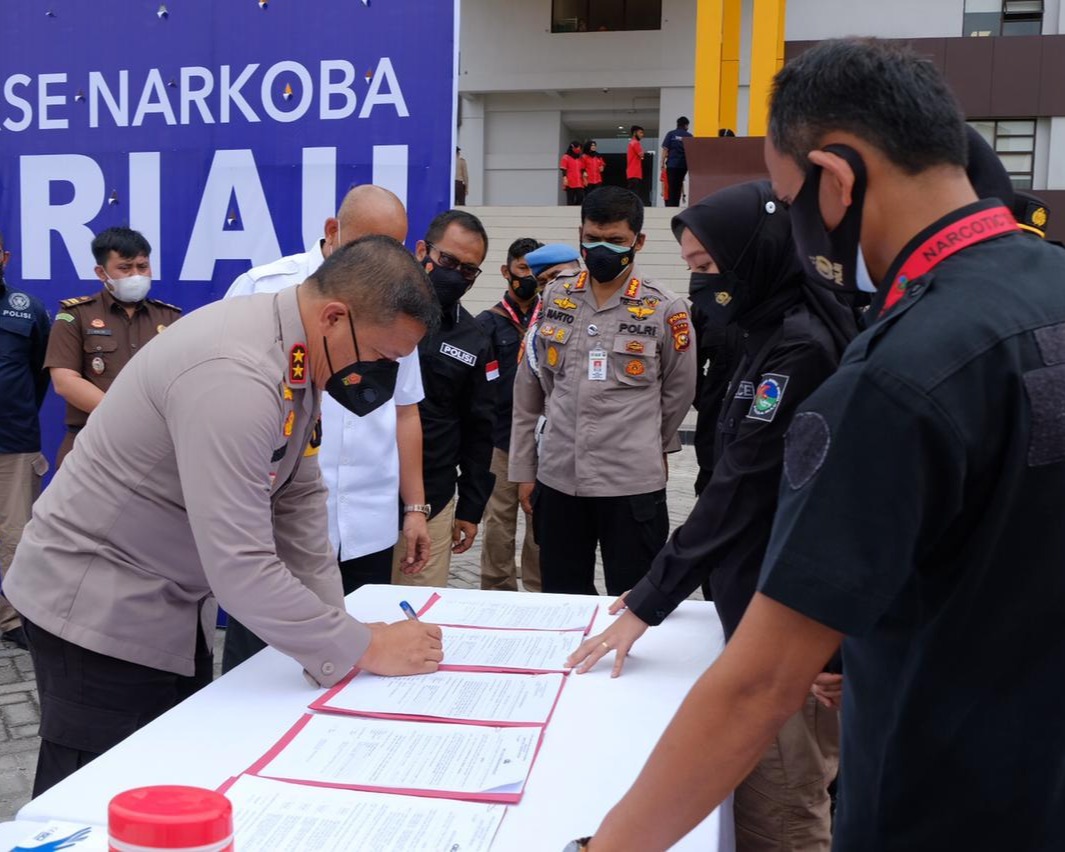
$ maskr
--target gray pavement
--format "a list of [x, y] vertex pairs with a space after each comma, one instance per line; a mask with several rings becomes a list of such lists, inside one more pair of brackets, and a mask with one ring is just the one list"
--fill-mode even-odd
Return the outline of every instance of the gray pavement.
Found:
[[[16, 812], [29, 800], [40, 741], [37, 735], [40, 713], [32, 662], [28, 653], [19, 650], [9, 643], [0, 644], [0, 821], [12, 820]], [[694, 483], [697, 472], [694, 449], [686, 445], [682, 451], [670, 457], [670, 480], [668, 486], [668, 505], [672, 529], [686, 518], [694, 503]], [[471, 550], [453, 560], [449, 586], [461, 588], [479, 588], [480, 547], [478, 538]], [[215, 641], [216, 677], [219, 673], [223, 632], [218, 630]], [[600, 564], [597, 570], [597, 585], [601, 592], [605, 591]], [[522, 541], [519, 528], [518, 542]]]

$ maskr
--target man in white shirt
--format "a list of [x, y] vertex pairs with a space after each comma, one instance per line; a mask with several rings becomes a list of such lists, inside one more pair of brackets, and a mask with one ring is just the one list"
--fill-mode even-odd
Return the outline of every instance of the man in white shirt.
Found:
[[[367, 583], [390, 583], [400, 496], [404, 502], [402, 529], [407, 545], [407, 556], [416, 560], [402, 570], [413, 575], [423, 570], [430, 550], [422, 470], [422, 431], [418, 405], [424, 396], [417, 350], [400, 359], [394, 398], [364, 417], [354, 416], [324, 394], [321, 407], [321, 443], [316, 452], [328, 492], [329, 537], [337, 551], [345, 595]], [[323, 238], [305, 251], [247, 271], [236, 279], [224, 298], [281, 290], [304, 282], [338, 246], [370, 234], [388, 235], [402, 243], [408, 230], [406, 211], [398, 198], [387, 189], [366, 184], [349, 190], [335, 217], [325, 220]], [[264, 646], [254, 635], [230, 618], [222, 666], [227, 671]]]

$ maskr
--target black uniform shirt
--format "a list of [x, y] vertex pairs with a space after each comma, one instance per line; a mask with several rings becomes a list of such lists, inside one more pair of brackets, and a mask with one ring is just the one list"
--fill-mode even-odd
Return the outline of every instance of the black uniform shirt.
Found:
[[[807, 400], [788, 431], [780, 502], [760, 582], [762, 593], [845, 634], [841, 788], [833, 848], [843, 850], [1065, 850], [1065, 480], [1065, 258], [1058, 249], [1014, 233], [964, 249], [911, 282], [902, 301], [853, 341], [837, 373]], [[959, 210], [914, 239], [903, 258], [939, 229], [990, 205], [983, 201]]]
[[454, 310], [446, 314], [438, 331], [420, 341], [419, 352], [425, 397], [419, 405], [423, 434], [423, 471], [426, 499], [431, 505], [434, 517], [452, 498], [458, 485], [456, 518], [478, 524], [495, 482], [490, 470], [496, 399], [495, 389], [499, 373], [490, 342], [469, 312], [457, 304]]
[[480, 313], [477, 318], [477, 322], [490, 341], [499, 367], [499, 379], [496, 390], [497, 402], [493, 441], [495, 447], [505, 452], [509, 452], [512, 419], [513, 387], [521, 343], [535, 309], [536, 301], [531, 304], [527, 313], [523, 313], [520, 307], [507, 293], [499, 304]]
[[797, 303], [780, 319], [743, 333], [739, 337], [740, 350], [733, 358], [738, 367], [719, 409], [712, 474], [688, 519], [678, 528], [653, 563], [651, 569], [627, 596], [628, 607], [647, 624], [657, 625], [709, 576], [713, 597], [727, 637], [732, 634], [755, 591], [777, 501], [784, 449], [784, 434], [798, 405], [834, 371], [841, 353], [830, 332], [802, 301]]
[[0, 454], [33, 453], [41, 451], [41, 442], [38, 412], [47, 390], [49, 378], [43, 367], [51, 323], [43, 303], [32, 295], [13, 289], [0, 279], [0, 385], [3, 389], [4, 401], [0, 418]]

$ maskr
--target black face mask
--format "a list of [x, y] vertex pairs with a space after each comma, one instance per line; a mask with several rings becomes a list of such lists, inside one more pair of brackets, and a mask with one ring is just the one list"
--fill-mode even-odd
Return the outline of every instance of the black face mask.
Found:
[[863, 206], [867, 183], [866, 167], [860, 155], [852, 148], [842, 145], [829, 145], [824, 150], [842, 157], [852, 167], [855, 177], [851, 203], [839, 224], [830, 233], [826, 228], [820, 207], [819, 198], [822, 168], [815, 166], [810, 169], [802, 186], [790, 207], [792, 231], [801, 262], [811, 280], [836, 292], [852, 294], [874, 290], [860, 253], [860, 237]]
[[536, 295], [539, 284], [536, 277], [532, 275], [517, 277], [512, 277], [509, 279], [511, 292], [516, 299], [523, 301], [529, 301]]
[[471, 286], [459, 270], [447, 269], [432, 261], [427, 254], [422, 263], [432, 284], [442, 308], [445, 313], [451, 310]]
[[720, 330], [731, 324], [742, 311], [743, 306], [742, 281], [732, 271], [723, 273], [691, 273], [689, 293], [693, 306], [699, 310], [706, 329]]
[[[334, 372], [329, 355], [327, 339], [323, 338], [324, 349], [331, 374], [325, 388], [326, 392], [340, 405], [355, 415], [362, 417], [372, 412], [392, 398], [398, 374], [398, 362], [385, 359], [364, 362], [357, 360], [341, 370]], [[357, 358], [360, 357], [352, 319], [350, 313], [348, 317]]]
[[590, 274], [595, 281], [606, 283], [613, 281], [629, 268], [635, 256], [635, 246], [627, 247], [614, 246], [607, 243], [586, 243], [582, 241], [581, 248], [581, 253]]

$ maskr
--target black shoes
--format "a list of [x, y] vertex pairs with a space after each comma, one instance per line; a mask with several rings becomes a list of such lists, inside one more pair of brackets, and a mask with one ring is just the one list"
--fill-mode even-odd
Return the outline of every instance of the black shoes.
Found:
[[7, 631], [2, 634], [2, 639], [13, 644], [24, 651], [28, 651], [27, 638], [23, 627], [19, 626]]

